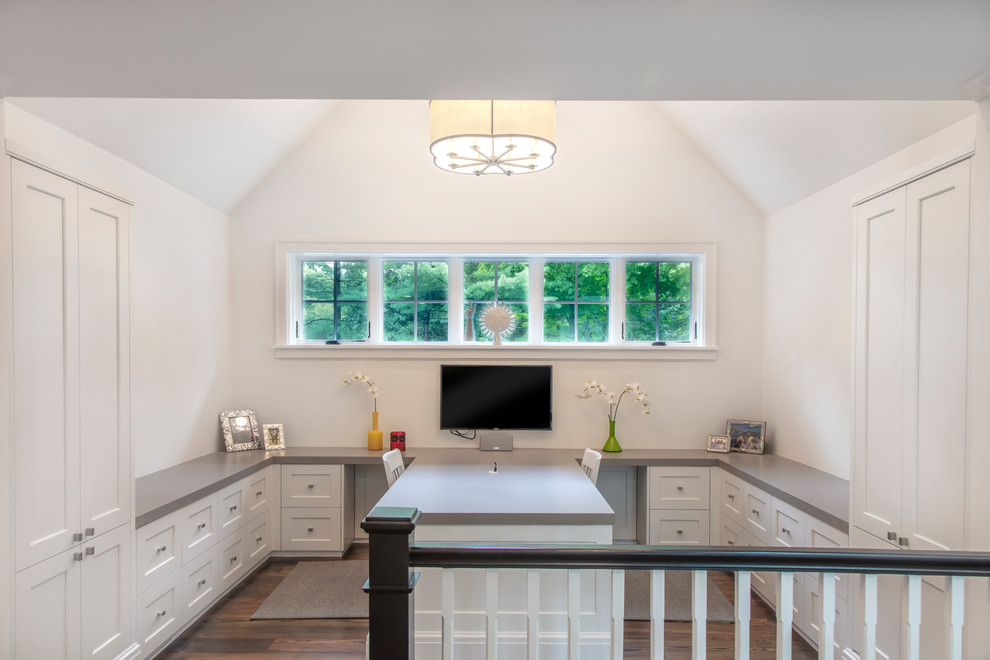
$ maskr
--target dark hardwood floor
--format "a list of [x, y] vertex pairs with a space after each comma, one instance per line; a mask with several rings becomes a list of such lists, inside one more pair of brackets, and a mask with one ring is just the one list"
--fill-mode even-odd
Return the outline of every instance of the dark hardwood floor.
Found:
[[[368, 628], [367, 619], [274, 620], [252, 621], [250, 617], [278, 584], [296, 564], [295, 560], [274, 559], [261, 567], [238, 588], [223, 599], [157, 657], [162, 660], [288, 660], [364, 658], [364, 643]], [[756, 596], [752, 596], [751, 632], [751, 659], [756, 660], [771, 660], [775, 657], [776, 619], [772, 610]], [[709, 623], [707, 627], [707, 659], [734, 659], [734, 623]], [[665, 622], [665, 657], [674, 660], [691, 659], [691, 624], [686, 622]], [[624, 632], [624, 659], [633, 660], [649, 659], [649, 621], [626, 621]], [[818, 656], [796, 633], [793, 637], [793, 660], [810, 660]], [[711, 578], [730, 601], [734, 602], [734, 587], [731, 574], [713, 573]], [[357, 545], [347, 558], [367, 558], [367, 545]]]

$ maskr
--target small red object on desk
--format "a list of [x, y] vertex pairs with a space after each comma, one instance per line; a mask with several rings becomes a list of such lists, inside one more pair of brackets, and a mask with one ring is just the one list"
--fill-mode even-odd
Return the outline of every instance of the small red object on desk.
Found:
[[390, 449], [398, 449], [401, 451], [405, 451], [405, 432], [401, 431], [394, 431], [390, 433]]

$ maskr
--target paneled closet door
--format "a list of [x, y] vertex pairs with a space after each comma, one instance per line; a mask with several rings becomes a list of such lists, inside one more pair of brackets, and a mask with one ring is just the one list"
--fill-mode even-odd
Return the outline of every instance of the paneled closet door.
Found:
[[77, 207], [77, 184], [16, 160], [12, 162], [12, 234], [14, 431], [15, 563], [17, 571], [60, 553], [75, 545], [82, 530], [79, 514], [79, 419], [78, 324]]
[[15, 578], [16, 624], [14, 657], [51, 660], [74, 660], [80, 658], [80, 566], [82, 559], [80, 549], [76, 548], [57, 555], [16, 574]]
[[131, 531], [129, 526], [122, 526], [82, 545], [84, 558], [80, 565], [81, 575], [80, 582], [81, 640], [83, 656], [89, 660], [111, 660], [131, 644], [133, 565], [131, 558]]
[[902, 451], [904, 428], [904, 401], [905, 245], [905, 190], [901, 188], [857, 206], [856, 357], [856, 383], [854, 461], [854, 525], [886, 541], [892, 533], [895, 539], [901, 527]]
[[86, 188], [80, 187], [78, 244], [80, 381], [83, 385], [80, 391], [80, 422], [79, 426], [81, 487], [80, 502], [85, 542], [130, 520], [130, 464], [128, 358], [128, 283], [129, 205]]
[[907, 290], [908, 318], [918, 321], [906, 324], [905, 360], [906, 400], [906, 424], [904, 442], [903, 536], [910, 550], [963, 550], [965, 525], [964, 517], [966, 461], [967, 372], [970, 190], [970, 161], [966, 160], [909, 185], [907, 189]]

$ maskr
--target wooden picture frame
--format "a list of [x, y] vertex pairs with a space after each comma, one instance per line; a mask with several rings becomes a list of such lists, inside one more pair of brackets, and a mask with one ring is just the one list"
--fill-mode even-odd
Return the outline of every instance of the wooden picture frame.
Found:
[[759, 421], [728, 419], [726, 433], [730, 441], [729, 445], [731, 451], [737, 451], [747, 453], [764, 454], [766, 427], [766, 421]]
[[708, 452], [728, 453], [730, 450], [730, 440], [728, 435], [715, 435], [713, 434], [708, 436], [707, 446], [706, 448]]
[[277, 424], [267, 424], [263, 425], [263, 436], [264, 448], [266, 451], [273, 450], [285, 449], [285, 438], [283, 428], [283, 424], [279, 423]]
[[262, 438], [255, 415], [254, 410], [230, 410], [219, 413], [226, 451], [230, 452], [257, 449], [262, 448]]

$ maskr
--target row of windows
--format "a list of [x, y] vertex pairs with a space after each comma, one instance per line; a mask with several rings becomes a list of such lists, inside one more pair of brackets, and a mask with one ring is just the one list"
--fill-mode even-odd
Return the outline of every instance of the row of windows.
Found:
[[[626, 342], [690, 343], [697, 339], [697, 255], [614, 256], [583, 260], [540, 257], [478, 258], [451, 255], [429, 258], [401, 258], [382, 256], [336, 258], [331, 255], [305, 254], [295, 258], [295, 270], [300, 284], [295, 329], [296, 343], [379, 340], [384, 343], [468, 343], [489, 341], [482, 330], [481, 313], [487, 304], [500, 303], [515, 313], [515, 328], [502, 342], [560, 344], [604, 344]], [[369, 308], [381, 311], [374, 317], [381, 325], [379, 334], [369, 321]]]

